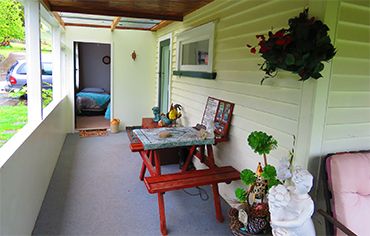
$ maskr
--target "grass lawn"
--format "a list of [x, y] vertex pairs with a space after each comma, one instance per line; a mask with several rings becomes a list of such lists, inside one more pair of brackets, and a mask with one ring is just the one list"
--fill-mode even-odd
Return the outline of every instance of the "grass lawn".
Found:
[[20, 105], [16, 106], [0, 106], [0, 148], [4, 144], [20, 129], [27, 123], [27, 106], [23, 105]]
[[[11, 46], [9, 47], [1, 47], [0, 45], [0, 54], [4, 55], [5, 58], [7, 58], [10, 53], [15, 52], [25, 52], [25, 44], [21, 43], [19, 43], [11, 42]], [[41, 47], [42, 52], [51, 52], [52, 48], [51, 49], [51, 45], [42, 44]]]
[[11, 46], [7, 47], [0, 47], [0, 54], [2, 54], [6, 59], [10, 53], [15, 52], [21, 52], [25, 51], [25, 44], [19, 43], [11, 43]]

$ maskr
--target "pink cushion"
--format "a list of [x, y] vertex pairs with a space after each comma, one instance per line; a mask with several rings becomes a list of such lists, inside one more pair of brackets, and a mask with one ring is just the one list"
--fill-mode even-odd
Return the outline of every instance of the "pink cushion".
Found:
[[[328, 172], [329, 182], [329, 186], [333, 194], [333, 207], [334, 217], [359, 236], [370, 234], [370, 200], [370, 152], [364, 153], [346, 153], [333, 155], [327, 159], [326, 164]], [[337, 235], [345, 235], [339, 230], [337, 230]]]

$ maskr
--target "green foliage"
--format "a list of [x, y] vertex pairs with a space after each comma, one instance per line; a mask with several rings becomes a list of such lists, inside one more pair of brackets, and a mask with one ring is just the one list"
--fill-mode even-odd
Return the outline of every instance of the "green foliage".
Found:
[[281, 184], [281, 182], [275, 177], [268, 180], [268, 189], [270, 189], [270, 188], [279, 184]]
[[9, 44], [10, 40], [15, 39], [24, 40], [24, 27], [23, 22], [24, 18], [23, 7], [18, 1], [14, 0], [0, 0], [0, 41], [5, 45]]
[[270, 189], [272, 187], [281, 183], [276, 177], [277, 177], [277, 173], [275, 167], [271, 165], [266, 165], [263, 170], [262, 177], [266, 180], [267, 180], [268, 185], [268, 189]]
[[276, 177], [277, 175], [277, 173], [275, 167], [271, 165], [268, 165], [264, 167], [263, 170], [262, 176], [265, 180], [269, 180]]
[[[42, 96], [43, 106], [44, 108], [51, 103], [51, 102], [53, 98], [53, 94], [52, 89], [50, 89], [42, 88]], [[9, 95], [10, 96], [14, 98], [18, 98], [26, 100], [27, 98], [27, 86], [24, 86], [23, 88], [17, 91], [10, 92]], [[47, 83], [43, 83], [51, 87], [51, 85]]]
[[253, 184], [256, 180], [256, 175], [253, 171], [249, 169], [247, 169], [243, 170], [240, 174], [240, 177], [242, 181], [245, 185], [249, 185]]
[[240, 188], [238, 188], [235, 190], [235, 194], [236, 198], [240, 201], [239, 202], [243, 203], [245, 202], [247, 197], [247, 193], [244, 189]]
[[277, 148], [277, 142], [271, 135], [267, 135], [267, 134], [261, 131], [253, 131], [248, 137], [248, 142], [249, 146], [253, 149], [255, 153], [257, 153], [261, 155], [265, 154], [269, 154], [271, 150]]
[[19, 105], [17, 106], [0, 106], [0, 118], [1, 116], [0, 123], [0, 147], [5, 143], [20, 129], [27, 123], [27, 106], [23, 105]]

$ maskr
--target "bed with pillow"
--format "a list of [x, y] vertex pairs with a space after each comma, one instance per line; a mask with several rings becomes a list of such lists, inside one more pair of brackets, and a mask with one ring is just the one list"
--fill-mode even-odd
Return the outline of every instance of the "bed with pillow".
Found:
[[106, 115], [106, 117], [110, 117], [110, 114], [105, 114], [108, 109], [107, 109], [110, 104], [110, 95], [103, 90], [105, 89], [97, 88], [85, 88], [76, 94], [76, 111], [78, 115]]

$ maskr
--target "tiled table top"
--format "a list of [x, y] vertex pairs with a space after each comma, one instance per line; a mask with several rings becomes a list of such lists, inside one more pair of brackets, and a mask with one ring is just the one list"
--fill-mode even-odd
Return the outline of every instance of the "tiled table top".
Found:
[[[144, 146], [144, 150], [160, 149], [167, 148], [179, 147], [184, 146], [203, 145], [214, 144], [214, 137], [209, 136], [205, 139], [201, 139], [198, 131], [191, 127], [165, 127], [167, 128], [144, 129], [137, 129], [133, 131], [138, 137]], [[172, 136], [165, 138], [160, 138], [159, 134], [165, 131], [169, 132]]]

